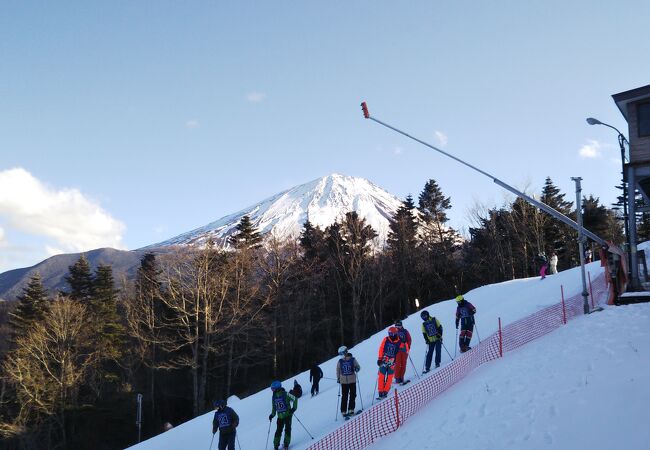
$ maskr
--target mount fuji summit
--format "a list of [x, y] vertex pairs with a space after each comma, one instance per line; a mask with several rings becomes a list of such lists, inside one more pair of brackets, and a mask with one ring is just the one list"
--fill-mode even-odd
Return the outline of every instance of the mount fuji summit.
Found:
[[254, 225], [263, 236], [274, 236], [281, 240], [298, 238], [304, 224], [308, 220], [314, 225], [322, 229], [343, 218], [347, 212], [354, 211], [370, 225], [379, 235], [379, 241], [384, 242], [388, 233], [390, 219], [402, 204], [400, 199], [365, 179], [337, 174], [332, 174], [284, 191], [231, 215], [226, 216], [206, 225], [159, 243], [151, 245], [145, 248], [156, 248], [179, 245], [188, 245], [203, 246], [211, 239], [217, 246], [228, 247], [228, 238], [237, 231], [236, 227], [243, 216], [248, 215]]

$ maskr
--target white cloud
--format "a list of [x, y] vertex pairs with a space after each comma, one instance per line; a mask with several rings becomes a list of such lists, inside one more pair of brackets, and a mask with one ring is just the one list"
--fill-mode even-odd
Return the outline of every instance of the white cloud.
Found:
[[6, 242], [4, 229], [0, 227], [0, 247], [1, 247], [5, 246], [7, 242]]
[[112, 217], [96, 202], [88, 198], [77, 189], [67, 188], [57, 189], [47, 186], [24, 169], [16, 168], [0, 172], [0, 218], [4, 219], [5, 226], [33, 236], [44, 238], [49, 243], [46, 252], [80, 252], [102, 247], [124, 248], [122, 241], [122, 235], [125, 229], [125, 225]]
[[187, 120], [185, 124], [186, 128], [191, 129], [195, 129], [200, 127], [200, 123], [198, 120], [194, 119], [189, 119], [191, 120]]
[[444, 148], [447, 144], [448, 143], [448, 139], [447, 135], [440, 131], [436, 130], [434, 131], [436, 139], [439, 145]]
[[579, 156], [583, 158], [600, 158], [602, 155], [602, 144], [595, 140], [590, 140], [579, 149]]
[[262, 102], [266, 98], [266, 94], [260, 92], [254, 91], [253, 91], [246, 94], [246, 98], [249, 102], [256, 103]]

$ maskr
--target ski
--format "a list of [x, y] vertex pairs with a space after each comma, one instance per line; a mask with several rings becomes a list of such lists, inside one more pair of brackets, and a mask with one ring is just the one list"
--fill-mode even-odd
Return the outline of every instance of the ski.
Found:
[[350, 418], [359, 414], [364, 410], [361, 409], [354, 412], [354, 413], [350, 415], [346, 415], [344, 416], [345, 420], [349, 420]]
[[410, 380], [406, 380], [400, 383], [398, 384], [402, 386], [403, 386], [409, 383], [412, 380], [408, 379]]

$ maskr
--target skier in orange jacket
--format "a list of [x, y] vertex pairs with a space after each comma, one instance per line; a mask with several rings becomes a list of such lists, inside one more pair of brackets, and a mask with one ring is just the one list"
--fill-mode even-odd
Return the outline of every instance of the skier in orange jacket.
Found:
[[396, 357], [401, 348], [405, 344], [400, 341], [397, 328], [393, 326], [388, 329], [388, 336], [383, 339], [379, 347], [377, 363], [379, 367], [378, 380], [378, 386], [379, 398], [381, 399], [386, 397], [390, 389], [393, 378], [395, 373], [393, 367], [395, 363]]

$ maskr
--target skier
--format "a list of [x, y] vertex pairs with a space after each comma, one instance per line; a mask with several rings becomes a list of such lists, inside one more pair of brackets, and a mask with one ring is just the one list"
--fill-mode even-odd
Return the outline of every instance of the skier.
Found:
[[549, 261], [549, 269], [551, 274], [558, 274], [557, 269], [558, 257], [556, 253], [552, 251]]
[[291, 394], [286, 392], [282, 386], [280, 381], [272, 381], [271, 387], [272, 393], [272, 413], [268, 416], [271, 422], [276, 413], [278, 415], [276, 431], [274, 435], [274, 450], [278, 450], [282, 433], [284, 427], [284, 450], [288, 449], [291, 439], [291, 425], [292, 417], [297, 409], [298, 400]]
[[356, 374], [360, 369], [360, 365], [344, 345], [338, 349], [338, 354], [343, 357], [339, 360], [336, 367], [336, 372], [337, 382], [341, 384], [341, 389], [342, 395], [340, 409], [342, 416], [346, 418], [354, 415], [355, 411], [356, 389]]
[[535, 261], [540, 265], [539, 274], [542, 280], [546, 277], [546, 271], [548, 267], [548, 261], [546, 256], [545, 253], [541, 252], [536, 256]]
[[227, 406], [226, 400], [217, 400], [213, 403], [216, 410], [213, 420], [212, 428], [213, 436], [218, 430], [219, 432], [218, 450], [235, 450], [236, 428], [239, 423], [239, 418], [233, 409]]
[[402, 345], [398, 336], [398, 332], [397, 328], [393, 326], [388, 329], [388, 336], [383, 339], [380, 345], [378, 353], [377, 365], [379, 366], [378, 381], [378, 390], [380, 399], [387, 397], [388, 392], [389, 392], [394, 374], [394, 369], [395, 359]]
[[460, 322], [461, 328], [459, 339], [460, 352], [463, 353], [471, 349], [469, 345], [472, 337], [475, 320], [474, 317], [476, 309], [470, 302], [466, 301], [462, 295], [458, 295], [456, 298], [457, 305], [455, 325], [457, 330]]
[[394, 378], [396, 383], [404, 384], [404, 376], [407, 364], [408, 356], [411, 346], [411, 335], [403, 326], [401, 320], [396, 320], [395, 325], [398, 331], [398, 336], [402, 345], [396, 357], [395, 374]]
[[301, 385], [296, 381], [298, 380], [294, 380], [294, 384], [293, 388], [288, 392], [294, 396], [294, 397], [299, 398], [302, 396], [302, 389]]
[[323, 373], [321, 368], [315, 363], [310, 370], [310, 382], [312, 383], [311, 392], [312, 397], [319, 393], [319, 382], [322, 377], [323, 379]]
[[420, 315], [423, 321], [422, 328], [423, 337], [427, 346], [427, 352], [425, 362], [425, 368], [424, 373], [428, 373], [430, 370], [434, 349], [435, 351], [435, 366], [437, 369], [440, 365], [441, 357], [441, 349], [443, 329], [442, 325], [435, 317], [431, 317], [427, 310], [423, 310]]

